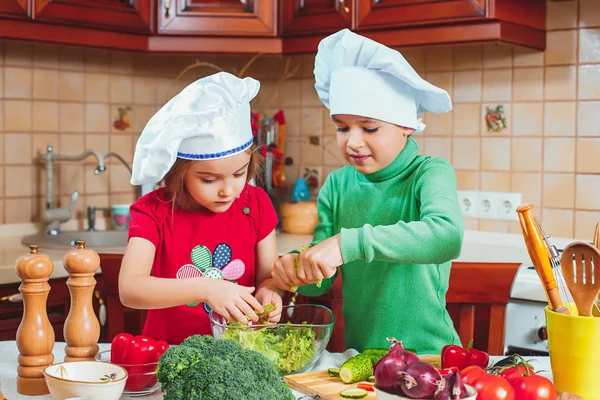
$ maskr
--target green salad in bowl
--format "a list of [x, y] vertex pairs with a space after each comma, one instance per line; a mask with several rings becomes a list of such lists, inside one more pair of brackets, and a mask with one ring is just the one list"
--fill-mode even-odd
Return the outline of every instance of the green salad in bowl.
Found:
[[303, 372], [309, 369], [319, 358], [323, 353], [331, 337], [335, 318], [333, 312], [325, 306], [308, 304], [283, 306], [281, 321], [277, 323], [244, 324], [229, 322], [224, 318], [213, 311], [209, 312], [213, 336], [218, 339], [228, 339], [240, 344], [243, 348], [256, 351], [262, 354], [274, 364], [281, 375], [285, 375]]

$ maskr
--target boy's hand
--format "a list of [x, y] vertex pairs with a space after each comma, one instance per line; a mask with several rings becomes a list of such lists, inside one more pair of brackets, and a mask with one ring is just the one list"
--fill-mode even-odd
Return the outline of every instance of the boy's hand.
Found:
[[301, 253], [298, 265], [297, 274], [298, 279], [308, 284], [315, 283], [323, 279], [332, 277], [336, 272], [338, 267], [343, 264], [340, 243], [340, 235], [337, 234], [309, 248]]
[[264, 286], [260, 287], [256, 294], [256, 299], [260, 304], [264, 305], [271, 304], [275, 306], [275, 310], [270, 312], [266, 321], [275, 323], [279, 322], [281, 318], [282, 308], [282, 298], [278, 290], [268, 285]]
[[235, 284], [225, 280], [211, 280], [211, 284], [207, 285], [209, 293], [206, 293], [207, 303], [214, 311], [229, 321], [236, 321], [245, 324], [250, 320], [257, 323], [258, 319], [256, 311], [260, 313], [263, 311], [262, 305], [252, 294], [256, 288], [252, 287], [247, 287]]
[[289, 291], [292, 287], [296, 287], [308, 283], [299, 279], [296, 269], [294, 266], [296, 260], [299, 256], [299, 254], [286, 254], [276, 261], [271, 272], [272, 277], [274, 282], [277, 287], [283, 290]]

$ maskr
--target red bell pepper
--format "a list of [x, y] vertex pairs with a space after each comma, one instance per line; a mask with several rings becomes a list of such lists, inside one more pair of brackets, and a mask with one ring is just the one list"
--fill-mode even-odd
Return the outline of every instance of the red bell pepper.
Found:
[[122, 364], [123, 353], [125, 349], [133, 337], [133, 335], [126, 333], [120, 333], [113, 338], [111, 345], [110, 362], [116, 364]]
[[487, 367], [489, 360], [489, 355], [485, 352], [472, 348], [472, 341], [470, 341], [466, 348], [456, 345], [447, 345], [443, 347], [441, 354], [442, 369], [453, 367], [457, 367], [460, 371], [467, 367], [473, 365], [479, 366], [483, 368]]

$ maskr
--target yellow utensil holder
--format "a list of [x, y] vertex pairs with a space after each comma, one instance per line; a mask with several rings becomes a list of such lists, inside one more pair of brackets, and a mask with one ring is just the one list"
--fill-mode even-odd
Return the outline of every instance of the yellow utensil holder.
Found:
[[[600, 400], [600, 381], [599, 377], [600, 365], [600, 318], [594, 317], [583, 317], [575, 315], [566, 315], [550, 311], [546, 306], [545, 311], [547, 327], [549, 351], [553, 380], [558, 393], [566, 391], [577, 395], [586, 400]], [[569, 307], [573, 311], [576, 315], [576, 307]]]

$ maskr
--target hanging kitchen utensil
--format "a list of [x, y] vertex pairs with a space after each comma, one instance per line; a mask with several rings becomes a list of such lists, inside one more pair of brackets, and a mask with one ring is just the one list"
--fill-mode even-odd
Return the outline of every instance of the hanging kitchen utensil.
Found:
[[547, 252], [543, 236], [531, 213], [533, 205], [529, 204], [523, 204], [517, 208], [517, 211], [525, 243], [533, 265], [541, 281], [547, 296], [550, 309], [563, 314], [570, 314], [569, 310], [563, 304], [549, 258]]
[[266, 189], [267, 193], [271, 193], [273, 190], [273, 154], [269, 147], [274, 140], [274, 123], [273, 119], [269, 118], [265, 118], [264, 124], [264, 128], [266, 132], [266, 140], [265, 145], [266, 149], [265, 160], [265, 177], [264, 175]]
[[273, 118], [278, 124], [279, 131], [277, 141], [277, 147], [274, 151], [275, 155], [274, 159], [273, 174], [273, 184], [278, 188], [284, 188], [286, 180], [284, 164], [284, 149], [286, 137], [286, 131], [285, 118], [283, 110], [279, 110], [273, 117]]
[[593, 240], [593, 244], [596, 248], [600, 249], [600, 222], [598, 222], [595, 227], [594, 237]]
[[573, 242], [566, 246], [561, 255], [561, 261], [562, 271], [567, 285], [573, 297], [580, 316], [592, 316], [592, 308], [597, 297], [600, 292], [600, 252], [596, 247], [585, 242]]

